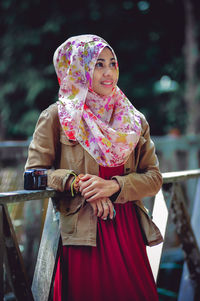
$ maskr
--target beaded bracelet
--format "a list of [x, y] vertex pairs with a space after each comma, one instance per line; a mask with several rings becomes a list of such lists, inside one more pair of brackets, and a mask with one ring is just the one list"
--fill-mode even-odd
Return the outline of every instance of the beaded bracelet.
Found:
[[77, 176], [73, 173], [72, 173], [75, 177], [71, 184], [71, 194], [73, 198], [74, 196], [74, 189], [77, 194], [79, 190], [79, 186], [78, 184], [82, 176], [83, 178], [84, 174], [80, 174]]
[[74, 176], [74, 178], [70, 186], [71, 192], [72, 197], [74, 197], [73, 184], [76, 179], [77, 175], [73, 172], [69, 172], [71, 173], [69, 174]]
[[71, 194], [73, 198], [74, 196], [74, 182], [76, 181], [76, 177], [75, 177], [71, 184]]

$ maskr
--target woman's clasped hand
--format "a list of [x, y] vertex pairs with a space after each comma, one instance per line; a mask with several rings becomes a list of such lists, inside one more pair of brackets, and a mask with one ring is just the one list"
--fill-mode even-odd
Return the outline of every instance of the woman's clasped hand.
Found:
[[106, 180], [99, 177], [95, 175], [87, 174], [76, 177], [79, 179], [75, 183], [76, 191], [78, 186], [78, 190], [87, 202], [89, 202], [93, 210], [94, 215], [98, 217], [100, 217], [105, 220], [109, 217], [111, 219], [113, 219], [114, 215], [114, 207], [109, 197], [115, 193], [120, 189], [118, 182], [115, 180]]

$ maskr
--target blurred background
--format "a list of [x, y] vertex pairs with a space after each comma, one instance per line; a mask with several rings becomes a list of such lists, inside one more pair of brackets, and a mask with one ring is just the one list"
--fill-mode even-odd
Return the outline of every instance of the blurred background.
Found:
[[53, 54], [56, 48], [69, 37], [80, 34], [91, 33], [99, 35], [106, 39], [115, 50], [119, 61], [120, 71], [119, 86], [124, 91], [135, 106], [145, 114], [151, 126], [152, 135], [165, 135], [175, 128], [182, 134], [188, 131], [188, 118], [195, 119], [188, 116], [190, 104], [186, 94], [193, 84], [195, 98], [199, 102], [200, 85], [199, 76], [199, 66], [200, 62], [198, 50], [199, 46], [200, 23], [199, 19], [200, 5], [198, 0], [165, 0], [161, 1], [111, 0], [85, 0], [68, 2], [59, 0], [28, 1], [22, 0], [1, 0], [0, 5], [0, 75], [0, 97], [1, 115], [0, 119], [1, 129], [1, 139], [25, 139], [31, 136], [40, 111], [57, 100], [58, 85], [52, 61]]
[[[152, 138], [155, 142], [162, 172], [177, 170], [185, 170], [199, 167], [200, 131], [200, 58], [199, 54], [200, 40], [200, 5], [199, 0], [164, 0], [160, 1], [150, 0], [146, 1], [132, 0], [80, 0], [72, 1], [56, 0], [36, 0], [32, 1], [22, 0], [0, 0], [0, 7], [0, 186], [0, 191], [9, 191], [23, 188], [23, 168], [27, 154], [27, 148], [37, 120], [41, 111], [57, 100], [58, 84], [52, 61], [54, 52], [59, 45], [71, 36], [89, 33], [96, 34], [104, 38], [114, 49], [119, 61], [120, 75], [118, 85], [137, 109], [144, 113], [150, 125]], [[13, 205], [8, 207], [17, 232], [18, 238], [31, 281], [39, 243], [39, 239], [45, 214], [46, 203], [40, 201], [31, 202], [27, 205]], [[181, 272], [183, 259], [172, 223], [169, 221], [163, 264], [169, 276], [173, 272], [174, 277], [171, 284], [167, 284], [166, 271], [164, 276], [160, 276], [160, 287], [168, 292], [166, 299], [163, 292], [160, 300], [170, 300], [176, 300], [179, 282], [174, 281]], [[171, 268], [165, 264], [170, 255], [174, 264]], [[188, 206], [190, 207], [189, 198], [193, 196], [190, 188], [188, 194]]]

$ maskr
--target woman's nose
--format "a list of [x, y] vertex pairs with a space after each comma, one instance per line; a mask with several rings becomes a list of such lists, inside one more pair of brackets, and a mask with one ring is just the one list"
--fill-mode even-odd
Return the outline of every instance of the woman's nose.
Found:
[[110, 67], [106, 67], [104, 70], [104, 76], [106, 76], [111, 75], [112, 71]]

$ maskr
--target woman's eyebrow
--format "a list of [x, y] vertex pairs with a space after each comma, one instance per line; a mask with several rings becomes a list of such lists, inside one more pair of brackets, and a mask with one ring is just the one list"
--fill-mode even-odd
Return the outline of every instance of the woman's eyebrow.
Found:
[[[104, 61], [106, 60], [102, 58], [98, 58], [97, 61]], [[115, 60], [114, 56], [113, 58], [110, 59], [110, 61]]]

